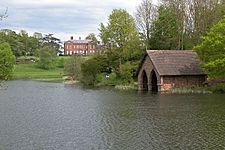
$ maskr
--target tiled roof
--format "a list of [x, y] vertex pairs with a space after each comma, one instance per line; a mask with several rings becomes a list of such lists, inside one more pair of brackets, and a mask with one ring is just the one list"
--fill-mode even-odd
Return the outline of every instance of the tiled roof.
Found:
[[200, 62], [198, 58], [198, 56], [196, 52], [189, 50], [148, 50], [147, 53], [155, 67], [159, 75], [206, 75], [206, 73], [199, 67]]

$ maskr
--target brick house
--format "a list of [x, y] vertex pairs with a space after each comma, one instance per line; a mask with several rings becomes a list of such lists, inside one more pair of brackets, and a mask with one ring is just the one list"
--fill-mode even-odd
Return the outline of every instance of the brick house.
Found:
[[200, 61], [199, 61], [197, 53], [193, 51], [187, 50], [183, 51], [179, 50], [147, 50], [147, 52], [143, 58], [140, 65], [138, 69], [138, 82], [139, 90], [152, 91], [169, 91], [175, 88], [201, 86], [205, 83], [207, 75], [199, 66]]
[[89, 40], [81, 40], [81, 38], [78, 39], [80, 40], [75, 40], [74, 41], [73, 36], [71, 36], [71, 39], [65, 42], [64, 43], [64, 54], [67, 55], [77, 54], [84, 55], [90, 55], [95, 53], [96, 51], [96, 45], [93, 41]]

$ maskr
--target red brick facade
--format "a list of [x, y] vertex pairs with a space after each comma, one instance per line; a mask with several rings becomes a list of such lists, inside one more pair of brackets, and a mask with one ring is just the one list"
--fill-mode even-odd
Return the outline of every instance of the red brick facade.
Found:
[[73, 37], [71, 37], [71, 40], [67, 40], [69, 41], [64, 42], [64, 54], [67, 55], [79, 54], [82, 55], [90, 55], [95, 53], [96, 51], [96, 45], [90, 40], [73, 40]]
[[189, 87], [193, 87], [197, 86], [198, 87], [203, 85], [203, 84], [206, 80], [206, 78], [201, 75], [196, 75], [192, 76], [188, 75], [186, 76], [162, 76], [161, 79], [162, 83], [161, 84], [162, 87], [161, 88], [165, 91], [167, 91], [173, 88]]

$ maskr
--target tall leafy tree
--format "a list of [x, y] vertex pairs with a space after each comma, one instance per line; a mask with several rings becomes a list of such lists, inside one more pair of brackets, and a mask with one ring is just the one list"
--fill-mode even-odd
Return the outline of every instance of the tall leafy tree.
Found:
[[[140, 40], [139, 33], [137, 27], [135, 23], [135, 19], [125, 10], [121, 9], [114, 9], [108, 19], [108, 22], [106, 26], [102, 22], [99, 29], [100, 33], [100, 37], [105, 45], [107, 52], [106, 50], [107, 64], [109, 66], [105, 66], [105, 71], [106, 70], [110, 70], [110, 72], [115, 73], [117, 77], [118, 78], [122, 80], [128, 80], [128, 78], [123, 78], [125, 73], [129, 72], [129, 80], [133, 78], [133, 74], [134, 70], [137, 66], [137, 64], [135, 63], [130, 63], [136, 61], [140, 59], [141, 54], [144, 52]], [[101, 61], [102, 60], [97, 60], [97, 62]], [[125, 83], [130, 83], [128, 82], [122, 82]], [[127, 65], [125, 64], [129, 64], [129, 66]]]
[[203, 62], [203, 68], [205, 68], [208, 72], [211, 77], [220, 77], [225, 78], [225, 16], [221, 21], [214, 25], [211, 29], [207, 34], [207, 35], [203, 37], [203, 39], [202, 43], [196, 46], [195, 49]]
[[179, 34], [178, 32], [179, 28], [179, 23], [176, 17], [174, 10], [167, 6], [163, 5], [159, 8], [158, 12], [158, 16], [157, 19], [153, 22], [151, 30], [151, 36], [150, 41], [151, 49], [156, 49], [166, 50], [175, 49], [179, 49], [179, 42], [178, 38]]
[[132, 59], [139, 56], [141, 53], [139, 35], [138, 31], [136, 27], [134, 18], [125, 10], [121, 9], [114, 9], [108, 19], [108, 22], [106, 26], [101, 23], [100, 26], [100, 37], [105, 44], [109, 46], [107, 47], [112, 50], [112, 49], [116, 51], [120, 60], [120, 64], [127, 60]]

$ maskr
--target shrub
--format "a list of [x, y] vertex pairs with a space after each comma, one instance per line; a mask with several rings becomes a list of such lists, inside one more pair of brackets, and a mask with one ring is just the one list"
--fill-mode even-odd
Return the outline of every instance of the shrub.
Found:
[[136, 62], [132, 62], [129, 61], [125, 62], [126, 63], [120, 65], [120, 69], [119, 76], [120, 79], [123, 84], [129, 84], [134, 82], [134, 79], [133, 79], [135, 71], [137, 68], [138, 63]]
[[98, 63], [95, 59], [91, 58], [93, 59], [90, 59], [84, 62], [81, 66], [81, 70], [82, 76], [81, 80], [84, 84], [89, 85], [95, 85], [97, 80], [97, 77], [96, 79], [98, 72], [99, 74], [99, 67]]
[[225, 18], [222, 19], [222, 20], [213, 26], [207, 34], [207, 35], [204, 36], [203, 39], [202, 43], [201, 43], [194, 48], [198, 54], [203, 63], [203, 65], [202, 65], [205, 70], [208, 71], [210, 77], [225, 77], [225, 64], [224, 66], [225, 60]]
[[0, 44], [0, 81], [3, 80], [7, 80], [11, 78], [12, 76], [12, 74], [15, 62], [15, 57], [12, 52], [9, 44], [7, 43], [2, 43], [4, 44]]
[[59, 57], [57, 60], [57, 67], [60, 68], [64, 68], [65, 64], [66, 63], [64, 58], [63, 57]]
[[81, 56], [78, 56], [74, 55], [72, 56], [66, 61], [64, 69], [65, 74], [66, 74], [71, 77], [72, 77], [73, 80], [79, 80], [81, 76], [81, 63], [82, 61]]
[[225, 93], [225, 84], [223, 83], [215, 85], [214, 85], [210, 87], [209, 86], [209, 90], [213, 92], [214, 93]]
[[40, 68], [45, 69], [47, 70], [52, 69], [56, 67], [56, 54], [54, 49], [48, 46], [46, 46], [42, 48], [39, 51], [39, 64]]

